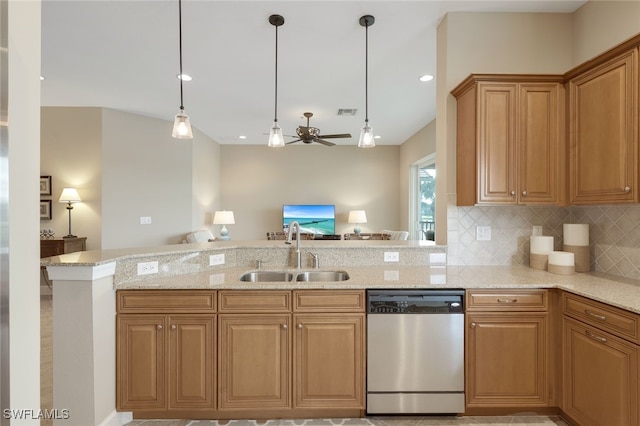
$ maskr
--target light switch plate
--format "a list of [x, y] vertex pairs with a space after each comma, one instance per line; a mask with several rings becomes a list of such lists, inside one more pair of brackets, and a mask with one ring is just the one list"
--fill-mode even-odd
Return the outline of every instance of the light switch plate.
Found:
[[399, 252], [386, 252], [385, 250], [384, 255], [384, 262], [399, 262]]
[[152, 222], [152, 221], [151, 217], [140, 217], [140, 224], [151, 224]]
[[148, 262], [143, 262], [137, 263], [137, 274], [140, 275], [154, 274], [158, 273], [158, 261], [152, 261]]
[[476, 229], [476, 240], [479, 241], [490, 241], [491, 239], [491, 226], [477, 226]]
[[210, 266], [222, 265], [225, 264], [225, 254], [217, 254], [213, 255], [210, 255], [210, 263], [209, 261]]

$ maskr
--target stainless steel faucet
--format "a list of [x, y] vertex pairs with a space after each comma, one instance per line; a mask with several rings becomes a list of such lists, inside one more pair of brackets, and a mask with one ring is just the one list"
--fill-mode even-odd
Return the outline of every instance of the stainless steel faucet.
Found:
[[292, 244], [293, 230], [295, 226], [296, 232], [296, 246], [295, 253], [296, 259], [295, 264], [295, 268], [301, 268], [301, 254], [299, 246], [300, 244], [300, 224], [296, 221], [292, 221], [289, 225], [289, 230], [287, 239], [285, 244]]

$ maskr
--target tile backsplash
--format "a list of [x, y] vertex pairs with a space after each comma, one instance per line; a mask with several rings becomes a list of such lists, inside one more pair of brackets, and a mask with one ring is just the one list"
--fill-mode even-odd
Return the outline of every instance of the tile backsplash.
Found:
[[[590, 232], [591, 270], [599, 271], [629, 278], [640, 279], [640, 205], [624, 206], [544, 207], [513, 206], [457, 207], [454, 200], [448, 205], [448, 263], [452, 265], [529, 265], [529, 239], [532, 233], [533, 226], [542, 226], [544, 235], [554, 236], [554, 245], [556, 250], [562, 250], [563, 223], [588, 223]], [[476, 226], [491, 226], [491, 241], [476, 241]]]

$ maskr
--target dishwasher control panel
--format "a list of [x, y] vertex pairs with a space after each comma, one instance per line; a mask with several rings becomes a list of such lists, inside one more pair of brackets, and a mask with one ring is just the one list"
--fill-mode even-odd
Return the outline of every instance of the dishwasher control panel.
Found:
[[463, 313], [464, 309], [463, 304], [464, 294], [464, 290], [397, 290], [372, 290], [368, 292], [367, 303], [367, 312], [370, 314], [444, 314]]

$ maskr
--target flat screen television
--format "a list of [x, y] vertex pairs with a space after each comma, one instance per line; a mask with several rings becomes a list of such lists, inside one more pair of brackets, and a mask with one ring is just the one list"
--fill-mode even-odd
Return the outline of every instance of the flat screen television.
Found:
[[283, 230], [288, 233], [289, 224], [294, 221], [298, 222], [300, 226], [300, 232], [304, 232], [325, 235], [331, 235], [335, 234], [335, 205], [323, 205], [319, 204], [309, 205], [301, 205], [285, 204], [282, 209], [283, 213]]

